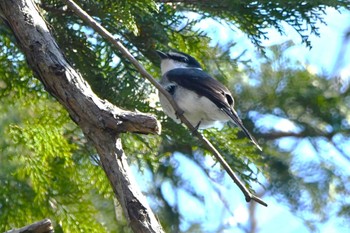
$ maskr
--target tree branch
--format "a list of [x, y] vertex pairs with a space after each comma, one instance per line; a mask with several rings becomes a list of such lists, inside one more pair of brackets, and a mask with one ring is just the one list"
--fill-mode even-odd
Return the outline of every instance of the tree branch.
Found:
[[302, 137], [308, 136], [303, 132], [299, 133], [291, 132], [273, 131], [274, 132], [265, 133], [264, 135], [264, 139], [269, 140], [273, 140], [282, 138], [287, 137], [304, 138]]
[[160, 125], [154, 116], [142, 113], [137, 113], [123, 110], [96, 96], [78, 72], [71, 67], [56, 43], [32, 0], [8, 0], [0, 2], [0, 16], [4, 18], [15, 36], [19, 45], [35, 75], [44, 85], [47, 91], [57, 99], [67, 110], [72, 118], [82, 129], [86, 137], [92, 141], [99, 154], [102, 166], [113, 188], [115, 194], [124, 211], [126, 219], [134, 232], [140, 232], [159, 233], [164, 231], [158, 222], [140, 191], [132, 176], [121, 144], [120, 133], [125, 132], [152, 133], [157, 135], [160, 131]]
[[27, 226], [23, 227], [19, 229], [13, 229], [6, 232], [4, 233], [52, 233], [54, 232], [52, 224], [50, 219], [46, 219], [39, 221]]
[[247, 202], [253, 200], [265, 206], [268, 206], [265, 202], [258, 197], [253, 195], [245, 186], [239, 179], [237, 175], [233, 171], [215, 147], [211, 144], [209, 140], [205, 138], [202, 134], [197, 131], [195, 127], [191, 125], [189, 121], [183, 116], [183, 110], [181, 110], [170, 94], [148, 73], [145, 69], [128, 51], [121, 42], [114, 38], [114, 36], [110, 33], [90, 16], [73, 1], [71, 0], [63, 0], [68, 6], [72, 10], [84, 21], [89, 25], [96, 31], [104, 38], [112, 44], [117, 47], [118, 50], [136, 67], [140, 74], [153, 84], [168, 100], [181, 120], [189, 129], [200, 141], [216, 158], [229, 175], [241, 190], [243, 193]]

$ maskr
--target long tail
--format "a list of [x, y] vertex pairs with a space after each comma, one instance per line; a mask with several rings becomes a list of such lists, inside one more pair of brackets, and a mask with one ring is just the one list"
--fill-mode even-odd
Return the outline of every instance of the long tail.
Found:
[[242, 122], [235, 110], [232, 108], [230, 109], [222, 109], [232, 120], [236, 125], [240, 127], [245, 134], [256, 146], [261, 152], [262, 150], [262, 149], [256, 140], [245, 127]]

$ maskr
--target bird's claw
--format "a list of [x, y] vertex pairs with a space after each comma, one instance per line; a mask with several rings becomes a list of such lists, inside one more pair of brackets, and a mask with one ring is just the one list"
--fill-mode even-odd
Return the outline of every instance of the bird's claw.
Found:
[[193, 132], [192, 130], [192, 135], [194, 135], [198, 130], [201, 123], [201, 122], [200, 120], [196, 126], [195, 125]]
[[181, 116], [183, 116], [184, 112], [183, 110], [178, 110], [180, 111], [176, 111], [175, 114], [178, 120], [179, 118], [180, 120]]

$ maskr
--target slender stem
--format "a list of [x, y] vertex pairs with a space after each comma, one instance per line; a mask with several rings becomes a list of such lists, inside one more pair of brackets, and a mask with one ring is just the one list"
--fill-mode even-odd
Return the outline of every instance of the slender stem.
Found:
[[70, 0], [63, 0], [68, 6], [72, 10], [84, 21], [100, 34], [104, 38], [117, 47], [120, 52], [136, 67], [140, 74], [153, 84], [168, 100], [174, 109], [181, 121], [181, 122], [185, 124], [202, 143], [216, 158], [225, 170], [237, 185], [243, 193], [247, 202], [253, 200], [262, 205], [267, 206], [265, 202], [258, 197], [253, 195], [244, 185], [230, 167], [221, 155], [217, 150], [210, 142], [210, 141], [197, 131], [195, 127], [183, 116], [183, 110], [181, 110], [170, 94], [149, 74], [146, 70], [129, 52], [123, 45], [119, 40], [115, 39], [113, 35], [109, 32], [97, 22], [89, 15], [77, 5], [74, 1]]

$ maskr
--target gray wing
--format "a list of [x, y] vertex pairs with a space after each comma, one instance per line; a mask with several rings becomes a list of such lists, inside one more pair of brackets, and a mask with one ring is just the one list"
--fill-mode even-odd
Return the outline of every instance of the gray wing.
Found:
[[247, 137], [261, 150], [261, 148], [258, 144], [256, 140], [249, 132], [245, 127], [242, 122], [235, 110], [233, 109], [234, 105], [234, 100], [229, 90], [225, 86], [202, 70], [198, 69], [179, 68], [168, 71], [165, 75], [169, 82], [174, 83], [192, 91], [196, 92], [198, 95], [207, 97], [210, 100], [220, 109], [228, 115], [236, 125], [240, 127]]

